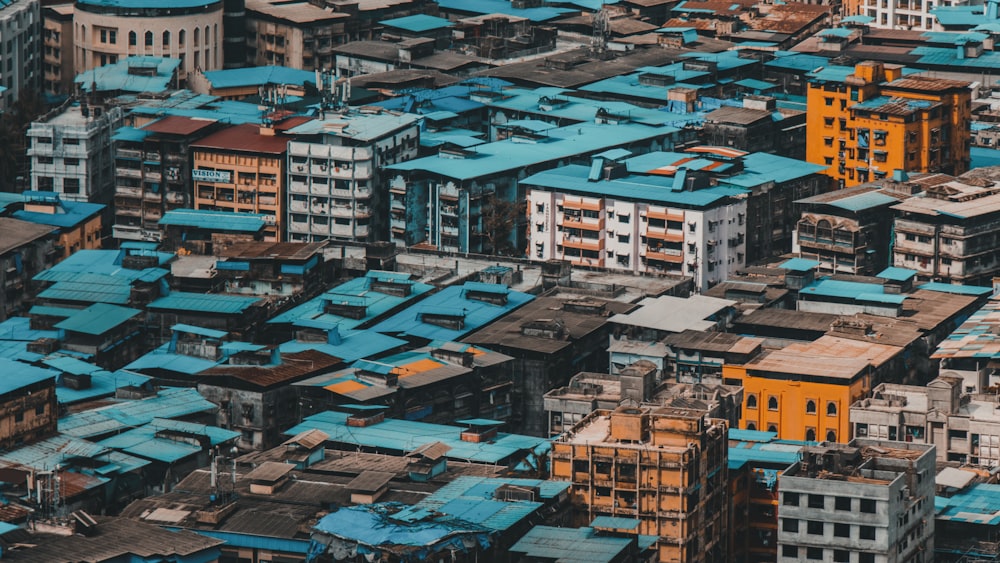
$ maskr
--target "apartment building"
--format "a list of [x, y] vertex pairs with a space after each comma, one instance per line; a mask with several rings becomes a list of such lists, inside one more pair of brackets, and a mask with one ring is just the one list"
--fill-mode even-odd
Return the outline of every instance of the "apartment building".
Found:
[[[691, 134], [675, 127], [629, 122], [615, 123], [582, 123], [559, 127], [532, 120], [517, 120], [504, 123], [504, 140], [463, 148], [446, 145], [436, 154], [388, 167], [388, 186], [390, 194], [391, 240], [401, 247], [424, 243], [445, 251], [488, 253], [520, 253], [527, 246], [528, 220], [523, 202], [527, 201], [526, 186], [519, 183], [526, 177], [545, 170], [567, 169], [575, 173], [579, 168], [564, 168], [574, 163], [589, 162], [592, 155], [613, 149], [622, 149], [638, 154], [672, 148], [675, 142]], [[593, 265], [607, 262], [606, 250], [598, 242], [578, 240], [573, 242], [579, 264], [589, 259]], [[629, 265], [641, 263], [637, 250], [630, 256]], [[548, 247], [544, 252], [554, 252], [554, 240]], [[550, 206], [549, 214], [554, 214], [554, 206]], [[575, 235], [582, 239], [582, 232]]]
[[419, 115], [376, 110], [363, 110], [330, 114], [292, 128], [287, 132], [297, 139], [288, 143], [287, 241], [341, 240], [367, 242], [387, 239], [389, 232], [389, 204], [384, 189], [384, 167], [416, 158], [419, 147]]
[[996, 249], [996, 238], [1000, 232], [1000, 225], [997, 220], [1000, 215], [1000, 183], [973, 181], [969, 183], [941, 174], [918, 179], [925, 186], [924, 192], [892, 206], [897, 214], [894, 223], [893, 262], [895, 266], [916, 270], [919, 279], [970, 285], [988, 285], [994, 276], [1000, 273], [1000, 253]]
[[860, 563], [930, 562], [934, 560], [935, 453], [931, 445], [858, 438], [847, 444], [823, 444], [802, 449], [802, 460], [779, 474], [778, 485], [780, 496], [778, 542], [778, 563], [808, 560]]
[[604, 516], [638, 519], [640, 534], [659, 536], [658, 549], [660, 562], [703, 562], [728, 560], [726, 527], [728, 523], [726, 424], [724, 420], [711, 418], [704, 411], [692, 408], [641, 406], [596, 411], [554, 441], [551, 457], [553, 480], [573, 482], [570, 493], [579, 525], [588, 525], [595, 517]]
[[217, 129], [221, 124], [214, 120], [169, 116], [147, 124], [139, 129], [124, 126], [114, 136], [116, 169], [114, 238], [124, 240], [142, 240], [159, 241], [162, 235], [158, 223], [165, 212], [174, 209], [192, 207], [194, 202], [189, 153], [191, 143]]
[[853, 73], [847, 75], [835, 68], [815, 73], [807, 92], [807, 161], [829, 167], [826, 173], [844, 188], [887, 177], [895, 170], [960, 174], [968, 170], [971, 114], [971, 91], [967, 82], [936, 78], [903, 76], [903, 66], [868, 61], [857, 64]]
[[31, 280], [35, 275], [49, 268], [58, 260], [59, 252], [55, 247], [58, 235], [54, 227], [6, 217], [0, 217], [0, 277], [0, 319], [4, 320], [26, 313], [29, 307], [24, 303], [36, 293]]
[[39, 0], [16, 0], [0, 4], [0, 36], [3, 40], [0, 46], [0, 111], [10, 108], [23, 91], [37, 91], [42, 85], [42, 20]]
[[111, 108], [102, 112], [75, 103], [52, 111], [30, 125], [27, 134], [30, 144], [27, 152], [31, 163], [31, 189], [35, 191], [55, 192], [62, 200], [108, 204], [114, 196], [115, 173], [111, 139], [114, 131], [122, 125], [123, 115], [121, 108]]
[[286, 157], [289, 139], [272, 127], [244, 124], [222, 129], [191, 144], [194, 208], [200, 210], [263, 214], [265, 218], [264, 240], [277, 242], [285, 239], [285, 207]]
[[43, 91], [48, 94], [55, 95], [66, 95], [71, 94], [75, 68], [73, 62], [74, 49], [73, 40], [73, 17], [74, 7], [72, 3], [45, 6], [42, 10], [43, 29], [42, 34], [43, 52], [42, 61]]
[[73, 19], [75, 52], [73, 58], [76, 75], [109, 64], [114, 64], [132, 56], [152, 56], [179, 60], [178, 79], [183, 81], [188, 74], [196, 69], [211, 70], [222, 68], [223, 0], [165, 0], [164, 4], [150, 4], [141, 0], [118, 1], [114, 0], [82, 0], [76, 2]]
[[0, 358], [0, 368], [7, 376], [4, 384], [0, 389], [0, 410], [3, 414], [0, 420], [0, 445], [6, 450], [12, 450], [26, 443], [31, 443], [49, 437], [57, 432], [57, 421], [59, 412], [56, 395], [55, 372], [5, 358]]

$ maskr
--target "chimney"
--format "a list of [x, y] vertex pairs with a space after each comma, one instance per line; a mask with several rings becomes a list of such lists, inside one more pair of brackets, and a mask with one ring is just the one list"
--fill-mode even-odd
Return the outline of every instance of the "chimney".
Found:
[[327, 335], [327, 343], [331, 345], [338, 346], [342, 344], [342, 339], [341, 335], [339, 331], [339, 325], [337, 325], [328, 330]]

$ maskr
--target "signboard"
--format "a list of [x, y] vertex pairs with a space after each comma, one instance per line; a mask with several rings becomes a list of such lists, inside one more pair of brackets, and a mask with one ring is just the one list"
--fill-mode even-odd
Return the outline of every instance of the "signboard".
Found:
[[198, 181], [224, 183], [231, 183], [231, 173], [230, 171], [193, 169], [192, 172], [192, 179]]

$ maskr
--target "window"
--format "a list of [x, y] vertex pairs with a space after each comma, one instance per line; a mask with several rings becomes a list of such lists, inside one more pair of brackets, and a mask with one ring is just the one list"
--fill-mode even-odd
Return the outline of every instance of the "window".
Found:
[[186, 35], [186, 31], [182, 29], [182, 30], [179, 31], [178, 36], [178, 42], [179, 46], [183, 46], [185, 43]]
[[811, 535], [823, 535], [824, 531], [824, 523], [821, 521], [817, 521], [811, 520], [807, 522], [807, 533]]
[[826, 441], [831, 442], [836, 442], [837, 440], [837, 436], [836, 431], [832, 430], [829, 430], [826, 435]]
[[768, 396], [768, 410], [774, 411], [778, 411], [778, 401], [777, 397], [773, 396]]
[[834, 98], [832, 97], [825, 97], [824, 100], [826, 106], [832, 106], [834, 101]]
[[783, 495], [783, 500], [782, 504], [788, 506], [799, 506], [799, 494], [791, 492], [784, 492]]
[[168, 47], [170, 43], [170, 32], [168, 31], [164, 31], [162, 35], [162, 44], [164, 47]]
[[80, 178], [65, 178], [63, 185], [63, 192], [69, 194], [80, 194]]
[[20, 411], [15, 413], [14, 418], [15, 423], [19, 423], [24, 421], [24, 411]]
[[876, 513], [876, 501], [869, 499], [860, 499], [860, 512], [865, 513]]
[[43, 404], [44, 405], [39, 405], [35, 407], [34, 412], [36, 416], [40, 416], [44, 414], [45, 412], [45, 405]]
[[835, 509], [839, 511], [852, 511], [852, 505], [851, 498], [847, 497], [835, 497]]
[[784, 532], [797, 533], [799, 529], [799, 524], [798, 520], [794, 519], [784, 518], [782, 521], [782, 529]]
[[817, 408], [815, 400], [809, 399], [806, 403], [805, 410], [807, 414], [815, 414]]
[[64, 158], [63, 163], [64, 161], [64, 165], [69, 166], [77, 166], [81, 163], [80, 162], [79, 158]]
[[768, 432], [777, 434], [778, 432], [778, 427], [774, 424], [769, 424], [767, 428]]
[[826, 412], [828, 416], [835, 416], [837, 413], [837, 405], [835, 402], [831, 401], [827, 403]]
[[112, 44], [116, 44], [117, 42], [117, 31], [115, 30], [110, 30], [108, 35], [109, 37], [109, 43]]
[[809, 494], [808, 497], [808, 507], [813, 508], [823, 509], [825, 506], [825, 498], [823, 495]]
[[815, 428], [807, 427], [805, 434], [805, 440], [811, 442], [816, 442], [816, 432]]
[[871, 526], [860, 526], [859, 531], [859, 539], [874, 540], [875, 538], [875, 527]]
[[103, 43], [108, 43], [107, 38], [108, 40], [107, 34], [107, 30], [101, 28], [100, 33], [100, 42]]
[[757, 409], [757, 396], [754, 394], [748, 394], [747, 397], [746, 405], [748, 409]]
[[850, 538], [850, 525], [842, 523], [834, 523], [834, 536], [839, 537], [846, 538]]
[[871, 553], [859, 553], [858, 563], [875, 563], [875, 555]]
[[135, 31], [130, 31], [128, 35], [128, 42], [129, 46], [136, 46], [137, 44], [137, 35]]
[[838, 563], [850, 563], [850, 552], [845, 550], [834, 550], [833, 562]]
[[807, 560], [823, 560], [823, 548], [809, 547], [807, 549]]
[[154, 42], [154, 36], [152, 32], [153, 31], [147, 31], [145, 34], [145, 40], [144, 44], [147, 46], [153, 46]]
[[798, 547], [794, 545], [786, 545], [788, 544], [782, 546], [782, 556], [788, 558], [798, 558]]

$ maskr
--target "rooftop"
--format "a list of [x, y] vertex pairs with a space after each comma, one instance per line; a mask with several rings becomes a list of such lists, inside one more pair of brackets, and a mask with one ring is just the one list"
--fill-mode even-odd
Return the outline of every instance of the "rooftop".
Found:
[[[156, 418], [149, 423], [98, 442], [99, 445], [141, 458], [164, 463], [171, 464], [225, 443], [233, 441], [240, 436], [240, 432], [205, 425], [168, 419]], [[201, 445], [195, 445], [192, 440], [196, 441]]]
[[167, 310], [214, 314], [239, 314], [254, 306], [263, 302], [261, 298], [231, 295], [190, 293], [182, 292], [172, 292], [167, 295], [159, 298], [148, 305], [149, 310]]
[[298, 86], [315, 85], [316, 76], [314, 72], [282, 66], [263, 66], [255, 67], [209, 71], [204, 73], [205, 77], [211, 84], [212, 88], [221, 89], [268, 85], [294, 85]]
[[685, 298], [669, 296], [648, 297], [639, 302], [640, 308], [625, 314], [617, 314], [609, 318], [609, 322], [630, 326], [635, 326], [663, 331], [678, 333], [689, 329], [696, 330], [709, 330], [717, 326], [720, 319], [717, 317], [727, 309], [736, 305], [736, 301], [696, 295]]
[[387, 111], [375, 113], [368, 113], [353, 110], [346, 112], [329, 115], [324, 119], [315, 119], [296, 126], [288, 130], [289, 135], [328, 135], [347, 138], [365, 142], [375, 141], [395, 132], [418, 123], [421, 119], [420, 115]]
[[453, 23], [447, 19], [423, 14], [415, 15], [379, 21], [379, 24], [388, 27], [395, 28], [415, 33], [419, 33], [439, 29], [453, 27]]
[[941, 497], [936, 497], [935, 502], [936, 519], [940, 521], [949, 521], [987, 525], [992, 527], [1000, 524], [1000, 485], [979, 483], [961, 491], [949, 498]]
[[[146, 92], [162, 92], [167, 90], [175, 80], [176, 73], [181, 61], [177, 59], [147, 56], [134, 56], [125, 58], [117, 63], [105, 65], [86, 71], [75, 78], [74, 83], [79, 84], [81, 89], [86, 92], [93, 90], [100, 92], [118, 91], [139, 93]], [[134, 67], [150, 68], [151, 74], [134, 74], [130, 71]], [[204, 0], [191, 0], [200, 5], [205, 5]], [[147, 7], [141, 0], [123, 0], [132, 1]], [[170, 0], [174, 2], [182, 2], [186, 0]], [[213, 0], [216, 4], [219, 0]]]
[[52, 370], [32, 366], [22, 362], [0, 357], [0, 371], [5, 375], [0, 382], [0, 395], [4, 395], [49, 379], [54, 379], [58, 373]]
[[902, 352], [903, 348], [827, 335], [815, 341], [793, 343], [781, 349], [769, 352], [745, 365], [749, 372], [772, 373], [787, 374], [792, 377], [806, 377], [848, 381], [868, 372], [869, 367], [878, 368]]
[[124, 324], [141, 313], [141, 310], [101, 303], [97, 303], [73, 314], [65, 320], [53, 325], [59, 329], [91, 335], [102, 335]]
[[[76, 227], [98, 215], [106, 206], [94, 203], [62, 200], [55, 194], [48, 192], [41, 192], [27, 191], [22, 193], [22, 199], [28, 207], [38, 208], [31, 210], [20, 209], [12, 214], [14, 218], [38, 224], [64, 228]], [[42, 210], [40, 206], [30, 204], [45, 204], [46, 210]]]
[[55, 232], [52, 226], [6, 217], [0, 217], [0, 257]]
[[59, 420], [59, 430], [69, 436], [80, 438], [87, 438], [119, 432], [146, 424], [157, 418], [179, 418], [198, 413], [213, 412], [217, 409], [216, 405], [206, 400], [194, 388], [164, 388], [159, 391], [157, 395], [139, 400], [117, 402], [99, 408], [67, 415]]
[[228, 127], [207, 136], [191, 144], [191, 148], [198, 149], [219, 149], [227, 151], [235, 151], [259, 154], [276, 155], [284, 155], [287, 151], [289, 138], [282, 135], [265, 135], [260, 133], [260, 126], [250, 123]]
[[142, 129], [148, 132], [169, 135], [189, 136], [217, 123], [215, 119], [206, 119], [171, 115], [147, 124]]
[[262, 231], [266, 224], [265, 219], [266, 215], [250, 213], [235, 213], [228, 211], [221, 211], [186, 209], [175, 209], [165, 212], [159, 222], [159, 226], [177, 226], [198, 228], [215, 231], [222, 231], [256, 233]]

